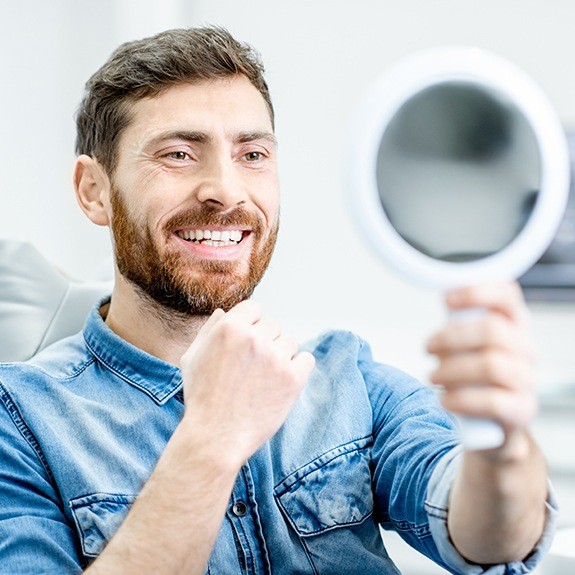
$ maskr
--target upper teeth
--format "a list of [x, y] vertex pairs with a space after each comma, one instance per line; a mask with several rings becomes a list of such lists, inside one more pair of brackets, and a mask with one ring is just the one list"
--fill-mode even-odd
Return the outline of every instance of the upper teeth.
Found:
[[195, 240], [199, 241], [206, 240], [216, 241], [220, 243], [224, 243], [228, 244], [232, 242], [240, 242], [243, 236], [243, 232], [239, 230], [226, 230], [222, 231], [214, 230], [203, 230], [200, 229], [196, 230], [182, 230], [177, 232], [178, 236], [186, 240], [192, 241]]

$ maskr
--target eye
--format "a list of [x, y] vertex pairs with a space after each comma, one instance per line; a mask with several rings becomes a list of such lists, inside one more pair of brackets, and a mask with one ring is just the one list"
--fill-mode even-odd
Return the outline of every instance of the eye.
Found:
[[260, 160], [264, 158], [264, 154], [262, 152], [258, 151], [251, 151], [245, 154], [244, 153], [244, 158], [249, 162], [255, 162]]
[[179, 150], [171, 152], [165, 155], [167, 156], [165, 157], [179, 161], [184, 161], [190, 158], [189, 154], [183, 151]]

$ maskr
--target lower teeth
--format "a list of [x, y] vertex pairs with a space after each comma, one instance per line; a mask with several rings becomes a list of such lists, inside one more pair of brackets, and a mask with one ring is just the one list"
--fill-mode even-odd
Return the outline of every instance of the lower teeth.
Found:
[[197, 243], [218, 247], [225, 246], [237, 245], [238, 242], [233, 241], [205, 240], [197, 241], [199, 240], [194, 240], [196, 244]]

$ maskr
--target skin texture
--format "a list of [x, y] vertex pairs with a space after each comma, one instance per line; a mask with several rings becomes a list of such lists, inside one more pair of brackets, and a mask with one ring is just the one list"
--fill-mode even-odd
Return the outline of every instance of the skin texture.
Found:
[[[280, 428], [305, 385], [315, 363], [310, 353], [297, 353], [297, 344], [252, 301], [233, 302], [229, 297], [241, 283], [256, 281], [250, 275], [255, 263], [265, 268], [277, 233], [279, 205], [276, 146], [268, 110], [260, 94], [243, 76], [171, 87], [155, 97], [135, 103], [132, 122], [120, 137], [118, 162], [114, 174], [107, 174], [93, 157], [79, 156], [73, 178], [80, 206], [96, 225], [110, 226], [122, 269], [116, 269], [116, 282], [110, 305], [101, 311], [112, 331], [143, 350], [182, 368], [186, 413], [123, 525], [87, 573], [160, 574], [203, 574], [241, 464]], [[490, 310], [485, 319], [472, 325], [449, 324], [429, 340], [428, 350], [439, 358], [433, 381], [445, 387], [444, 405], [452, 411], [494, 418], [504, 426], [507, 439], [503, 447], [487, 452], [468, 452], [452, 493], [448, 524], [454, 545], [470, 560], [483, 563], [522, 558], [531, 550], [541, 534], [545, 510], [545, 470], [541, 455], [525, 431], [535, 412], [531, 343], [526, 331], [527, 314], [517, 286], [478, 286], [449, 294], [447, 304], [452, 307], [482, 306]], [[150, 252], [168, 268], [170, 278], [185, 292], [203, 285], [214, 301], [202, 310], [193, 306], [173, 309], [146, 292], [144, 277], [151, 273]], [[245, 229], [244, 240], [229, 249], [194, 246], [178, 237], [177, 230], [190, 227], [219, 229], [228, 226]], [[122, 256], [140, 242], [148, 254], [130, 261]], [[124, 221], [115, 220], [121, 210]]]

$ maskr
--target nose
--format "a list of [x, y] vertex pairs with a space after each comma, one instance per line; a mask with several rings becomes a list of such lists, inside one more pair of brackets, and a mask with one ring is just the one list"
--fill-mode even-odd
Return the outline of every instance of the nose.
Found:
[[209, 204], [223, 211], [246, 202], [247, 198], [247, 191], [244, 184], [232, 159], [223, 157], [212, 158], [212, 159], [204, 165], [200, 175], [201, 179], [197, 187], [197, 198], [199, 202]]

